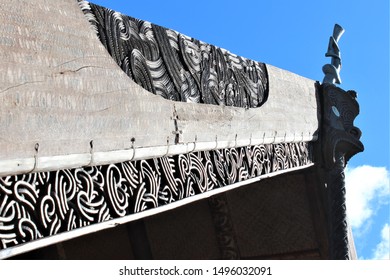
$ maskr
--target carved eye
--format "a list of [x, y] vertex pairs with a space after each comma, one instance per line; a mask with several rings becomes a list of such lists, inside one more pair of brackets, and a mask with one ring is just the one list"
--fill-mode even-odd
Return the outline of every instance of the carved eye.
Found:
[[338, 107], [332, 106], [332, 109], [333, 113], [337, 116], [335, 117], [340, 117], [340, 113], [337, 108]]

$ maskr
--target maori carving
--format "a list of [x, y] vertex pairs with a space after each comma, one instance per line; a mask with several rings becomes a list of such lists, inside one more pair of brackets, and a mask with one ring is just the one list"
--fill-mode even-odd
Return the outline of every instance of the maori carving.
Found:
[[209, 198], [208, 200], [210, 211], [212, 215], [215, 226], [217, 240], [221, 254], [221, 259], [240, 259], [240, 254], [238, 245], [236, 239], [236, 233], [235, 233], [232, 220], [230, 216], [228, 203], [227, 198], [225, 193], [216, 195]]
[[88, 2], [79, 0], [79, 5], [94, 28], [100, 40], [110, 54], [123, 71], [138, 84], [147, 90], [164, 98], [176, 101], [213, 104], [248, 108], [259, 107], [268, 99], [268, 79], [265, 65], [233, 54], [225, 50], [186, 36], [175, 31], [158, 26], [148, 22], [132, 18], [106, 8], [101, 7]]
[[342, 151], [346, 162], [355, 154], [364, 150], [363, 144], [360, 141], [361, 133], [360, 129], [353, 125], [354, 120], [359, 113], [359, 105], [356, 99], [357, 95], [355, 91], [345, 91], [335, 86], [327, 84], [322, 85], [323, 109], [323, 124], [324, 145], [323, 154], [326, 167], [330, 170], [336, 163], [337, 159], [336, 155], [338, 151]]
[[348, 244], [348, 238], [345, 195], [344, 168], [349, 159], [355, 154], [364, 150], [363, 144], [360, 141], [361, 133], [360, 129], [354, 126], [353, 122], [359, 112], [359, 106], [356, 100], [356, 93], [353, 91], [345, 91], [333, 85], [327, 84], [322, 85], [323, 109], [323, 126], [322, 130], [323, 140], [323, 158], [326, 171], [326, 181], [328, 188], [328, 204], [330, 224], [329, 232], [330, 236], [330, 259], [349, 259]]
[[341, 62], [339, 48], [337, 43], [344, 30], [336, 23], [333, 34], [330, 40], [328, 51], [325, 56], [332, 56], [332, 64], [328, 64], [323, 67], [325, 77], [322, 86], [322, 110], [323, 118], [322, 131], [322, 145], [323, 165], [324, 163], [328, 198], [329, 238], [329, 255], [331, 259], [349, 259], [348, 234], [348, 229], [346, 213], [344, 171], [345, 166], [349, 159], [355, 154], [364, 150], [363, 144], [360, 142], [361, 130], [353, 125], [354, 120], [359, 113], [359, 106], [356, 100], [357, 95], [355, 91], [345, 91], [335, 86], [334, 83], [341, 83], [339, 72], [341, 66]]
[[327, 83], [332, 84], [336, 83], [341, 84], [340, 72], [341, 66], [341, 56], [338, 44], [340, 38], [344, 32], [344, 29], [339, 25], [335, 23], [333, 34], [330, 38], [327, 53], [324, 55], [327, 57], [331, 57], [331, 64], [327, 64], [323, 66], [323, 71], [325, 75], [323, 80], [323, 84]]
[[209, 191], [277, 171], [308, 165], [312, 160], [311, 147], [308, 142], [261, 145], [191, 153], [146, 160], [131, 161], [101, 166], [88, 166], [80, 168], [11, 176], [0, 178], [0, 250], [40, 238], [49, 236], [154, 208]]
[[328, 188], [328, 210], [330, 222], [329, 225], [329, 258], [332, 259], [344, 260], [349, 259], [349, 252], [348, 227], [346, 213], [346, 199], [345, 201], [346, 194], [344, 170], [345, 164], [342, 153], [336, 153], [336, 162], [334, 167], [326, 173], [326, 180]]

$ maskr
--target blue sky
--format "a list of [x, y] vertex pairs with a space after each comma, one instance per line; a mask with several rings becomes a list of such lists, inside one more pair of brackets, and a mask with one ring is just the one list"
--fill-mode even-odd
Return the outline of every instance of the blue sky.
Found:
[[188, 1], [168, 0], [162, 1], [96, 0], [91, 2], [116, 10], [130, 16], [155, 23], [228, 50], [236, 54], [285, 69], [314, 80], [322, 81], [323, 75], [321, 67], [330, 61], [324, 55], [335, 23], [339, 23], [346, 30], [339, 42], [342, 56], [341, 87], [346, 90], [357, 90], [361, 113], [354, 123], [363, 131], [362, 141], [365, 146], [365, 151], [357, 155], [349, 162], [347, 172], [347, 204], [353, 229], [358, 256], [362, 259], [385, 258], [389, 259], [389, 196], [389, 51], [389, 0], [356, 0], [352, 1], [340, 0], [317, 1], [303, 0], [264, 0], [216, 1], [208, 0]]

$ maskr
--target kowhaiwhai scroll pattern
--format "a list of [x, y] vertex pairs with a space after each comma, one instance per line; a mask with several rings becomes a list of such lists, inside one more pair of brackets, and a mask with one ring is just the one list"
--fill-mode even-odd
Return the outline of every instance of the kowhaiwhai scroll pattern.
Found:
[[110, 54], [123, 71], [138, 84], [150, 92], [168, 99], [176, 101], [200, 103], [250, 108], [261, 106], [268, 98], [268, 78], [265, 64], [244, 58], [233, 54], [225, 50], [151, 23], [133, 18], [103, 7], [84, 1], [79, 0], [79, 4], [87, 18], [94, 28], [100, 40]]
[[191, 153], [146, 160], [132, 161], [100, 166], [88, 166], [80, 168], [18, 175], [0, 178], [0, 250], [30, 241], [113, 219], [154, 208], [252, 178], [278, 171], [306, 165], [312, 162], [310, 143], [297, 143], [261, 145]]

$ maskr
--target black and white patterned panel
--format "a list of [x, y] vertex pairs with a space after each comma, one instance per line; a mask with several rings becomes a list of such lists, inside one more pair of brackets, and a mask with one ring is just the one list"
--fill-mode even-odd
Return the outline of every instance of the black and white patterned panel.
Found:
[[261, 106], [268, 98], [268, 79], [265, 65], [261, 63], [235, 55], [225, 50], [186, 36], [175, 31], [158, 26], [146, 21], [139, 20], [85, 1], [79, 0], [79, 5], [94, 28], [101, 42], [122, 70], [138, 84], [150, 92], [168, 99], [176, 101], [202, 103], [250, 108]]
[[252, 178], [278, 171], [306, 165], [312, 161], [310, 143], [298, 143], [261, 145], [191, 153], [146, 160], [131, 161], [101, 166], [93, 166], [48, 172], [33, 173], [0, 178], [0, 250], [43, 237], [50, 236], [60, 233], [154, 208]]

